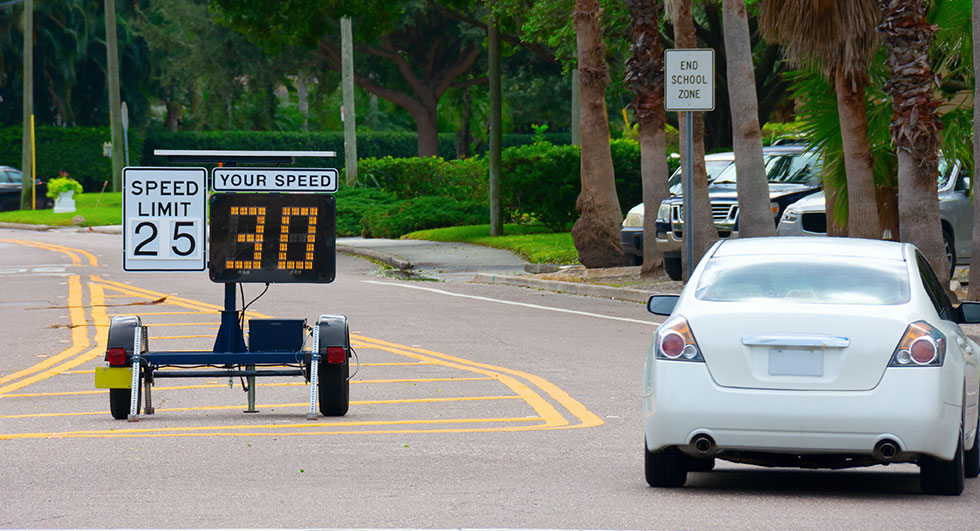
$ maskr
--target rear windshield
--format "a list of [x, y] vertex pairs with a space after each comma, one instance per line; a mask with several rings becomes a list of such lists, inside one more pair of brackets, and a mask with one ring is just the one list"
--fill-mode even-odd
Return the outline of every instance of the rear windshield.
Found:
[[763, 259], [757, 256], [714, 257], [708, 262], [695, 292], [697, 299], [708, 301], [763, 301], [823, 304], [904, 304], [910, 299], [907, 268], [904, 261], [894, 260], [808, 256], [767, 257]]

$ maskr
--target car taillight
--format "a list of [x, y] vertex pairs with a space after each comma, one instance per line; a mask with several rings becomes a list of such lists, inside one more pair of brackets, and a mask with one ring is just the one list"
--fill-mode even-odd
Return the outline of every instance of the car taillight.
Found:
[[330, 364], [342, 364], [346, 359], [346, 354], [344, 348], [340, 347], [329, 347], [327, 350], [326, 361]]
[[894, 367], [933, 366], [942, 366], [944, 362], [946, 340], [944, 335], [936, 328], [924, 321], [916, 321], [908, 326], [893, 355], [889, 365]]
[[658, 330], [655, 338], [656, 346], [656, 356], [661, 359], [691, 361], [704, 361], [696, 341], [685, 318], [676, 316], [662, 324]]
[[125, 349], [121, 348], [112, 348], [107, 350], [106, 357], [106, 361], [111, 365], [126, 365], [126, 356]]

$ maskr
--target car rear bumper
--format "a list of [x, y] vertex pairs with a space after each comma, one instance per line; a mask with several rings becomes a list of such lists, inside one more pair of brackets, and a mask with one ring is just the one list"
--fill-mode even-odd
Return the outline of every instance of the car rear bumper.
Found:
[[666, 366], [649, 374], [644, 395], [644, 427], [649, 451], [654, 451], [670, 446], [690, 444], [700, 434], [711, 436], [719, 450], [755, 451], [788, 454], [872, 454], [875, 444], [886, 439], [895, 441], [902, 452], [925, 454], [947, 460], [953, 457], [960, 432], [961, 404], [951, 404], [941, 399], [941, 374], [938, 368], [892, 368], [887, 370], [877, 386], [869, 391], [801, 391], [728, 388], [715, 385], [704, 363], [656, 361]]
[[624, 249], [624, 254], [629, 255], [638, 256], [642, 257], [643, 253], [643, 234], [644, 232], [642, 227], [623, 227], [621, 230], [621, 242]]

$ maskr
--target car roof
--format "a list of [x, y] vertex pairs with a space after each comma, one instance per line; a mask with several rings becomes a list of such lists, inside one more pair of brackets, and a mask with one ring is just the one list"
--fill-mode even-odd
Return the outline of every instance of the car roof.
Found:
[[722, 241], [714, 252], [712, 257], [737, 256], [779, 256], [793, 255], [841, 256], [897, 260], [905, 260], [908, 243], [866, 239], [829, 237], [820, 238], [804, 237], [784, 237], [748, 238], [731, 239]]

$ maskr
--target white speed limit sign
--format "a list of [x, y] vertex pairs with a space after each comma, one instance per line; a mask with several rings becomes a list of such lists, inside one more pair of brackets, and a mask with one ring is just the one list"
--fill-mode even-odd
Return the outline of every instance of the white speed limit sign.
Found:
[[123, 169], [123, 271], [202, 271], [206, 269], [205, 210], [207, 191], [207, 171], [203, 168], [176, 168], [128, 167]]

